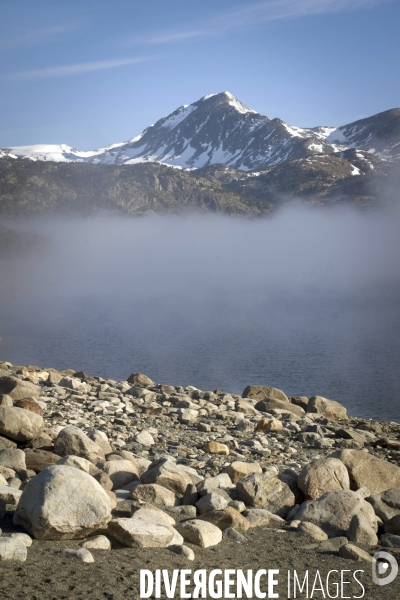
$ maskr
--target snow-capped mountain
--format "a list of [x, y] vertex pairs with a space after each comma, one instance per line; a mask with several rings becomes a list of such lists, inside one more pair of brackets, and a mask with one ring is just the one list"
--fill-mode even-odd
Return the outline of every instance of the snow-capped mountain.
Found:
[[145, 129], [143, 133], [126, 142], [118, 143], [92, 151], [80, 151], [65, 145], [40, 145], [15, 147], [0, 150], [0, 156], [21, 157], [39, 161], [82, 162], [109, 164], [132, 164], [144, 162], [157, 162], [182, 168], [200, 168], [219, 163], [246, 171], [270, 167], [287, 161], [318, 155], [342, 153], [351, 148], [359, 148], [387, 160], [400, 158], [400, 109], [395, 109], [337, 128], [331, 127], [301, 128], [289, 125], [278, 118], [270, 119], [248, 108], [228, 92], [206, 95], [194, 104], [181, 106], [171, 114]]

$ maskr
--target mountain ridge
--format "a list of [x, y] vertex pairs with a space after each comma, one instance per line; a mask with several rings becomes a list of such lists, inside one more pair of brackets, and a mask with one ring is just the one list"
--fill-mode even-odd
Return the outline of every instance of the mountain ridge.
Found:
[[185, 169], [202, 168], [215, 164], [222, 164], [245, 171], [272, 167], [288, 161], [315, 156], [338, 154], [353, 148], [359, 148], [386, 161], [397, 161], [400, 157], [400, 108], [390, 109], [369, 117], [338, 127], [319, 126], [312, 128], [302, 128], [290, 125], [278, 118], [271, 119], [249, 108], [229, 92], [209, 94], [189, 105], [182, 105], [169, 115], [160, 119], [141, 133], [126, 142], [119, 142], [91, 151], [79, 151], [65, 144], [23, 146], [0, 149], [0, 158], [7, 156], [43, 161], [68, 162], [85, 162], [97, 164], [135, 164], [143, 162], [156, 162]]

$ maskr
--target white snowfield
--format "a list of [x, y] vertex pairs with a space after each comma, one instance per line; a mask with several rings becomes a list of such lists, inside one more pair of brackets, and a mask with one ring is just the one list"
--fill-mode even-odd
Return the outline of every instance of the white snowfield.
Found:
[[[372, 136], [370, 129], [363, 132], [365, 125], [358, 123], [340, 127], [317, 127], [308, 129], [292, 126], [278, 119], [272, 120], [247, 107], [229, 92], [209, 94], [192, 104], [181, 106], [167, 117], [148, 127], [140, 134], [125, 142], [116, 143], [96, 150], [81, 151], [64, 144], [43, 144], [0, 149], [0, 157], [23, 158], [35, 161], [86, 162], [100, 164], [134, 164], [146, 162], [156, 162], [179, 168], [190, 169], [221, 163], [247, 171], [275, 165], [301, 156], [301, 151], [315, 155], [330, 154], [361, 146], [368, 146]], [[371, 147], [366, 147], [362, 150], [386, 159], [385, 152], [379, 153]], [[358, 175], [356, 166], [353, 173]]]

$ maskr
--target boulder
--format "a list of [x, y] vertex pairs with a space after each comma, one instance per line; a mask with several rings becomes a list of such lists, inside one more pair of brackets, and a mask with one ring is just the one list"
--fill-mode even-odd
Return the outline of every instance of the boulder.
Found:
[[77, 393], [87, 393], [88, 389], [88, 386], [80, 380], [69, 376], [65, 376], [59, 381], [58, 386], [71, 390]]
[[24, 409], [16, 407], [0, 406], [0, 435], [2, 435], [18, 442], [27, 442], [39, 436], [43, 430], [43, 419], [40, 415]]
[[17, 533], [11, 533], [9, 537], [17, 539], [20, 541], [27, 547], [31, 546], [33, 542], [32, 537], [25, 533], [15, 532]]
[[105, 454], [102, 448], [96, 443], [91, 440], [85, 433], [75, 426], [68, 426], [60, 431], [54, 443], [54, 452], [60, 456], [65, 456], [70, 455], [79, 456], [84, 458], [95, 464], [104, 459]]
[[245, 516], [251, 528], [255, 527], [271, 525], [277, 527], [285, 525], [285, 520], [267, 510], [263, 509], [248, 509], [243, 513]]
[[141, 482], [145, 484], [152, 483], [156, 483], [172, 491], [178, 498], [182, 498], [184, 495], [188, 486], [192, 484], [192, 480], [188, 474], [177, 466], [174, 462], [166, 458], [156, 460], [152, 463], [146, 472], [142, 474], [140, 478]]
[[112, 448], [109, 442], [107, 435], [103, 432], [99, 430], [91, 430], [87, 432], [87, 436], [94, 442], [100, 446], [103, 451], [105, 455], [112, 452]]
[[341, 404], [335, 401], [326, 399], [326, 398], [319, 396], [312, 396], [309, 400], [307, 407], [307, 413], [315, 413], [323, 415], [329, 419], [347, 419], [347, 412], [345, 407]]
[[263, 418], [257, 423], [256, 427], [256, 431], [268, 432], [273, 431], [280, 431], [283, 429], [283, 425], [281, 421], [277, 419], [269, 418]]
[[298, 527], [298, 531], [305, 534], [312, 539], [316, 541], [323, 541], [328, 539], [328, 535], [318, 526], [310, 522], [306, 521], [301, 521]]
[[249, 402], [240, 398], [236, 400], [235, 404], [235, 408], [236, 412], [240, 412], [246, 415], [257, 415], [258, 412], [253, 405]]
[[192, 549], [187, 546], [183, 545], [171, 545], [167, 548], [174, 553], [182, 556], [191, 561], [195, 560], [195, 555]]
[[299, 475], [297, 481], [297, 485], [303, 494], [305, 499], [317, 499], [325, 493], [350, 488], [350, 484], [348, 472], [345, 466], [339, 459], [331, 458], [320, 458], [304, 466]]
[[136, 501], [146, 502], [157, 506], [170, 507], [176, 506], [179, 502], [173, 491], [157, 484], [142, 484], [134, 488], [130, 493], [130, 498]]
[[203, 450], [206, 452], [212, 454], [216, 454], [229, 455], [229, 448], [224, 444], [213, 441], [209, 441], [204, 445]]
[[0, 436], [0, 450], [2, 449], [11, 448], [15, 448], [17, 447], [17, 443], [7, 438]]
[[17, 472], [18, 471], [27, 469], [26, 462], [26, 456], [24, 451], [16, 448], [14, 449], [6, 449], [0, 450], [0, 465], [9, 469], [11, 469]]
[[0, 485], [0, 500], [3, 500], [7, 506], [7, 504], [15, 507], [17, 506], [22, 495], [22, 491], [20, 489], [12, 487], [8, 485]]
[[400, 536], [386, 533], [380, 536], [380, 541], [381, 545], [385, 547], [396, 548], [400, 548]]
[[385, 532], [391, 534], [396, 535], [400, 535], [400, 514], [398, 514], [385, 522], [383, 527]]
[[10, 395], [4, 394], [0, 394], [0, 405], [3, 406], [13, 406], [13, 400]]
[[273, 399], [289, 403], [289, 400], [285, 393], [281, 390], [273, 387], [267, 386], [252, 386], [250, 385], [245, 388], [242, 394], [242, 398], [251, 398], [259, 401], [267, 399]]
[[366, 523], [376, 532], [377, 527], [376, 518], [372, 506], [359, 494], [350, 490], [342, 490], [340, 491], [328, 492], [316, 500], [312, 500], [304, 503], [300, 509], [296, 516], [296, 520], [303, 521], [308, 521], [318, 526], [331, 537], [342, 536], [346, 535], [353, 517], [356, 514], [364, 518]]
[[85, 541], [81, 543], [81, 547], [90, 550], [92, 549], [109, 550], [111, 549], [111, 543], [108, 537], [104, 535], [97, 535], [89, 538]]
[[299, 406], [280, 400], [268, 398], [264, 400], [259, 401], [255, 406], [256, 409], [261, 412], [265, 412], [269, 413], [273, 410], [277, 409], [287, 411], [296, 415], [300, 417], [305, 414], [304, 410]]
[[97, 467], [109, 476], [113, 484], [113, 489], [119, 489], [131, 482], [139, 479], [139, 472], [135, 464], [128, 460], [121, 460], [106, 461], [97, 463]]
[[56, 464], [59, 460], [59, 456], [51, 452], [45, 450], [31, 449], [26, 449], [25, 451], [26, 469], [34, 471], [37, 473], [49, 466]]
[[27, 557], [27, 549], [24, 543], [20, 540], [15, 538], [8, 537], [0, 537], [0, 562], [10, 561], [21, 562], [25, 562]]
[[142, 520], [137, 520], [133, 518], [120, 518], [114, 520], [109, 523], [108, 530], [110, 535], [115, 538], [118, 542], [127, 547], [138, 548], [164, 548], [169, 546], [172, 542], [174, 535], [173, 528], [166, 523], [162, 525], [156, 524]]
[[39, 403], [32, 399], [21, 399], [23, 400], [18, 400], [14, 402], [14, 406], [25, 409], [25, 410], [29, 410], [43, 417], [43, 410]]
[[367, 552], [363, 550], [352, 544], [346, 544], [339, 547], [339, 555], [340, 557], [357, 561], [368, 562], [372, 563], [373, 559]]
[[178, 421], [183, 424], [190, 425], [195, 424], [199, 416], [199, 411], [191, 408], [178, 408], [177, 414], [178, 416]]
[[224, 469], [224, 472], [228, 474], [233, 484], [235, 484], [246, 476], [253, 473], [262, 473], [262, 470], [259, 464], [254, 462], [234, 461], [229, 466]]
[[18, 400], [33, 396], [36, 397], [40, 396], [41, 392], [40, 386], [34, 384], [28, 381], [25, 381], [13, 376], [2, 376], [0, 379], [0, 394], [5, 394], [9, 396], [14, 400]]
[[80, 548], [78, 549], [63, 549], [63, 553], [68, 556], [70, 556], [79, 560], [85, 563], [93, 563], [94, 561], [93, 555], [90, 552], [90, 551], [84, 548]]
[[221, 510], [214, 510], [206, 512], [197, 518], [213, 524], [223, 531], [228, 528], [231, 528], [244, 534], [248, 530], [250, 526], [249, 522], [240, 512], [229, 506]]
[[261, 507], [283, 518], [286, 516], [289, 511], [295, 504], [295, 499], [294, 495], [287, 484], [283, 482], [271, 473], [254, 473], [245, 477], [238, 482], [236, 488], [236, 495], [238, 500], [242, 500], [245, 504], [256, 508]]
[[[76, 468], [81, 470], [89, 475], [94, 476], [99, 473], [99, 469], [92, 463], [84, 458], [76, 456], [70, 455], [59, 458], [59, 455], [54, 455], [57, 459], [56, 464], [63, 465]], [[110, 491], [112, 488], [110, 486]]]
[[228, 506], [228, 501], [221, 495], [215, 492], [212, 492], [207, 494], [202, 497], [196, 502], [196, 506], [198, 510], [200, 515], [212, 511], [216, 511], [224, 509]]
[[134, 386], [147, 388], [151, 388], [155, 386], [155, 384], [150, 378], [143, 374], [136, 373], [132, 373], [127, 379], [127, 382]]
[[71, 539], [83, 538], [98, 529], [106, 527], [111, 518], [111, 503], [107, 494], [96, 480], [86, 473], [72, 467], [61, 465], [54, 465], [43, 470], [37, 475], [28, 481], [22, 493], [17, 510], [14, 515], [14, 524], [24, 526], [35, 538], [48, 540]]
[[187, 541], [203, 548], [214, 546], [218, 544], [222, 541], [222, 532], [220, 528], [206, 521], [198, 519], [194, 519], [181, 522], [176, 527], [178, 531], [183, 537]]
[[206, 478], [197, 484], [197, 490], [201, 496], [203, 496], [215, 490], [222, 489], [228, 489], [233, 487], [233, 483], [228, 474], [223, 472], [218, 475], [213, 477]]
[[153, 437], [148, 431], [144, 430], [141, 431], [134, 436], [134, 440], [139, 444], [143, 445], [144, 446], [151, 446], [155, 444], [154, 438]]
[[376, 515], [384, 522], [399, 514], [400, 514], [400, 488], [391, 488], [383, 492], [371, 496], [365, 499], [373, 506]]
[[348, 471], [350, 480], [350, 489], [355, 490], [365, 486], [369, 488], [371, 495], [375, 495], [394, 487], [400, 487], [400, 468], [392, 464], [385, 460], [380, 459], [364, 451], [344, 449], [336, 451], [329, 456], [337, 458], [346, 466]]
[[347, 537], [350, 541], [360, 545], [367, 546], [376, 546], [378, 542], [378, 538], [376, 534], [376, 528], [371, 527], [369, 520], [365, 519], [365, 517], [361, 515], [355, 514], [352, 518], [347, 535]]

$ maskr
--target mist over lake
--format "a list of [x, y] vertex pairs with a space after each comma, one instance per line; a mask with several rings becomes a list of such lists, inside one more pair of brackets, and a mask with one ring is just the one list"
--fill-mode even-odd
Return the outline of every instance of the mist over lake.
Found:
[[395, 212], [358, 212], [343, 208], [309, 208], [294, 204], [278, 211], [271, 217], [254, 220], [222, 216], [138, 217], [103, 215], [84, 218], [53, 217], [3, 220], [0, 224], [13, 230], [38, 234], [48, 242], [39, 248], [0, 256], [0, 358], [14, 363], [83, 370], [88, 374], [124, 380], [132, 371], [145, 373], [158, 382], [241, 393], [248, 384], [265, 384], [283, 389], [289, 395], [321, 395], [345, 404], [350, 415], [400, 421], [399, 391], [400, 327], [400, 264], [399, 215]]

